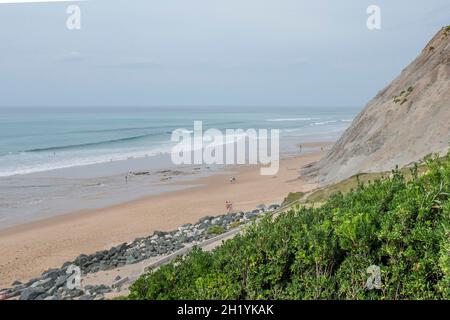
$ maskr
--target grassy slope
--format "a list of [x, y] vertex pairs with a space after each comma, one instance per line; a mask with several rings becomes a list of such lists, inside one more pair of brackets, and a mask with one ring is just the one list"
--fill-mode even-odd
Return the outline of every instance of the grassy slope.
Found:
[[[346, 193], [351, 191], [358, 187], [358, 184], [362, 183], [365, 184], [369, 183], [369, 185], [372, 181], [381, 180], [389, 177], [393, 174], [390, 172], [383, 172], [381, 173], [364, 173], [353, 176], [345, 180], [333, 185], [331, 185], [313, 192], [304, 199], [303, 198], [303, 203], [320, 203], [324, 201], [334, 194], [338, 192]], [[399, 170], [404, 176], [406, 180], [410, 180], [412, 178], [411, 171], [412, 168], [403, 168]], [[416, 166], [419, 174], [424, 174], [427, 169], [427, 164], [421, 164]]]
[[[143, 276], [132, 286], [129, 298], [134, 299], [433, 299], [450, 298], [450, 156], [440, 159], [428, 160], [427, 164], [412, 170], [397, 171], [384, 180], [373, 180], [378, 177], [369, 175], [351, 179], [332, 188], [310, 196], [309, 201], [323, 201], [323, 205], [317, 208], [313, 206], [298, 206], [275, 218], [268, 217], [212, 252], [194, 251], [184, 258]], [[380, 266], [382, 274], [382, 288], [378, 290], [367, 290], [365, 286], [368, 275], [366, 269], [372, 265]], [[374, 182], [362, 184], [366, 179]], [[325, 200], [334, 191], [338, 192]], [[347, 191], [346, 195], [339, 191]]]

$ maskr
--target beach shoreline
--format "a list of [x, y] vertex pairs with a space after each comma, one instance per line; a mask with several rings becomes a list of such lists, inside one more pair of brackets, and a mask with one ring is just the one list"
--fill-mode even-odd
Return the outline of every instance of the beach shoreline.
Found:
[[[42, 272], [50, 268], [60, 267], [63, 263], [72, 259], [81, 253], [90, 253], [101, 250], [148, 235], [157, 230], [164, 231], [175, 229], [185, 223], [191, 223], [204, 216], [212, 216], [225, 214], [225, 201], [232, 201], [234, 210], [239, 211], [253, 210], [260, 204], [280, 203], [289, 192], [308, 191], [316, 186], [297, 179], [300, 168], [321, 158], [323, 151], [285, 158], [280, 161], [280, 172], [275, 176], [260, 176], [260, 165], [231, 167], [212, 175], [191, 180], [173, 182], [177, 185], [186, 185], [183, 189], [150, 196], [99, 209], [82, 210], [41, 220], [23, 224], [0, 230], [0, 287], [9, 287], [14, 280], [27, 281], [33, 277], [39, 276]], [[228, 181], [230, 173], [237, 177], [236, 183], [232, 184]], [[332, 143], [318, 143], [320, 147]]]

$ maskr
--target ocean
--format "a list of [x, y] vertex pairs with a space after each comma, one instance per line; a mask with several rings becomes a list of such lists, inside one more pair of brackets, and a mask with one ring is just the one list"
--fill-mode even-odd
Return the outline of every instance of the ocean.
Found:
[[[0, 228], [74, 210], [99, 207], [173, 189], [156, 184], [159, 178], [136, 178], [132, 186], [123, 187], [123, 175], [130, 170], [145, 170], [153, 172], [167, 168], [176, 169], [170, 162], [169, 154], [174, 144], [170, 139], [173, 131], [177, 129], [193, 130], [194, 121], [203, 120], [203, 129], [215, 128], [224, 131], [228, 129], [280, 129], [280, 154], [297, 154], [298, 144], [317, 141], [335, 141], [349, 125], [360, 109], [347, 107], [208, 107], [132, 108], [4, 108], [0, 109]], [[196, 168], [198, 173], [207, 174], [212, 168]]]
[[280, 129], [282, 144], [285, 139], [297, 138], [298, 142], [307, 141], [324, 141], [335, 140], [350, 123], [358, 111], [354, 108], [252, 108], [77, 108], [30, 108], [0, 109], [0, 177], [32, 173], [135, 158], [153, 156], [169, 153], [173, 145], [170, 140], [171, 132], [179, 128], [192, 129], [194, 120], [202, 120], [204, 129], [215, 128], [220, 130], [241, 128], [245, 130], [249, 128]]

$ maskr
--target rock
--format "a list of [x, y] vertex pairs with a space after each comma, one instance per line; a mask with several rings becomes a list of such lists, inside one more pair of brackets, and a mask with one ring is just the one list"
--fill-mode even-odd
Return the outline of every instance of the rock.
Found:
[[41, 294], [34, 299], [35, 300], [46, 300], [44, 299], [49, 296], [48, 295], [47, 293], [42, 293], [44, 294]]
[[66, 282], [70, 275], [66, 274], [59, 276], [56, 280], [54, 284], [54, 286], [58, 288], [59, 287], [63, 286]]
[[83, 294], [85, 295], [81, 295], [78, 299], [79, 300], [93, 300], [95, 297], [93, 295]]
[[46, 271], [41, 275], [45, 278], [49, 278], [53, 280], [57, 278], [61, 273], [61, 270], [59, 269], [50, 269]]
[[12, 285], [13, 286], [23, 285], [22, 284], [22, 282], [18, 280], [17, 280], [13, 282]]
[[82, 254], [80, 255], [74, 260], [74, 264], [81, 267], [85, 266], [85, 265], [89, 260], [88, 256], [86, 255]]
[[115, 281], [117, 281], [121, 279], [121, 276], [119, 275], [117, 275], [114, 280]]
[[45, 292], [46, 291], [44, 288], [40, 287], [36, 287], [32, 288], [31, 287], [26, 289], [21, 293], [20, 298], [20, 300], [32, 300], [34, 299]]
[[151, 173], [147, 171], [140, 171], [138, 172], [133, 172], [133, 175], [137, 176], [148, 175]]
[[53, 282], [54, 281], [50, 278], [46, 278], [35, 282], [31, 285], [31, 288], [38, 287], [42, 287], [46, 289], [50, 288], [52, 286]]
[[15, 297], [20, 296], [22, 292], [26, 289], [26, 286], [24, 285], [19, 285], [21, 286], [16, 286], [16, 287], [8, 291], [4, 292], [3, 291], [0, 295], [5, 295], [7, 298], [8, 299]]
[[162, 237], [166, 235], [166, 232], [160, 231], [155, 231], [154, 234], [155, 235], [158, 237]]
[[47, 296], [47, 297], [43, 299], [45, 300], [57, 300], [59, 299], [55, 296], [50, 295], [52, 296]]
[[120, 244], [118, 247], [117, 245], [117, 250], [118, 252], [122, 252], [126, 251], [127, 247], [128, 247], [127, 243], [124, 243]]
[[28, 287], [32, 285], [34, 283], [38, 281], [42, 280], [42, 278], [34, 278], [32, 279], [26, 283], [27, 288]]
[[111, 288], [105, 285], [96, 285], [98, 286], [94, 286], [88, 291], [92, 294], [91, 295], [103, 294], [111, 292], [112, 290]]
[[95, 300], [104, 300], [105, 298], [103, 294], [98, 294], [100, 295], [96, 295], [94, 299]]
[[54, 286], [52, 287], [49, 289], [48, 289], [46, 293], [50, 296], [52, 296], [57, 290], [57, 288], [58, 287]]
[[126, 263], [127, 265], [137, 263], [137, 259], [136, 259], [132, 257], [128, 257], [126, 261]]
[[71, 290], [65, 290], [65, 291], [69, 297], [74, 298], [78, 297], [84, 294], [84, 291], [80, 289], [73, 289]]
[[253, 212], [249, 212], [245, 213], [244, 217], [247, 219], [250, 219], [257, 216], [257, 213]]
[[270, 205], [268, 208], [269, 212], [270, 211], [276, 210], [280, 208], [280, 205], [276, 204], [272, 204], [274, 205]]
[[203, 222], [208, 221], [214, 218], [215, 217], [210, 216], [206, 216], [204, 217], [200, 219], [199, 218], [199, 223], [205, 223]]

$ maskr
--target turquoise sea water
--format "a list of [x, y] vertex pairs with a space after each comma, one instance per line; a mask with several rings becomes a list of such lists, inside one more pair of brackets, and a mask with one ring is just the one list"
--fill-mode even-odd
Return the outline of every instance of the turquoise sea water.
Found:
[[0, 177], [39, 172], [43, 172], [54, 169], [74, 167], [142, 157], [149, 157], [169, 153], [173, 144], [170, 140], [172, 131], [179, 128], [192, 130], [194, 120], [202, 120], [204, 129], [215, 128], [220, 130], [241, 128], [270, 129], [280, 129], [281, 137], [281, 149], [286, 151], [293, 146], [290, 141], [303, 142], [321, 140], [335, 140], [350, 123], [359, 110], [355, 108], [317, 107], [263, 108], [253, 107], [193, 108], [178, 108], [30, 108], [0, 109]]

